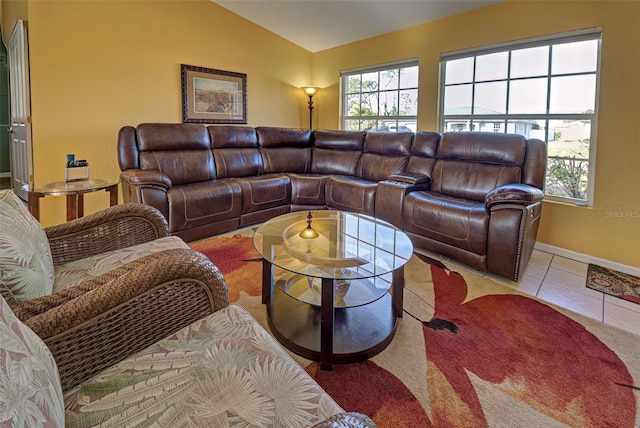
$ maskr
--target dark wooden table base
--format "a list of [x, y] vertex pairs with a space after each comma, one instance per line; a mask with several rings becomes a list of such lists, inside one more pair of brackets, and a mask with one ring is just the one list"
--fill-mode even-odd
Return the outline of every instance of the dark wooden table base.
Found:
[[346, 308], [333, 308], [333, 317], [329, 315], [330, 325], [332, 317], [332, 333], [325, 332], [326, 341], [322, 340], [322, 308], [299, 301], [289, 296], [277, 287], [273, 287], [273, 292], [267, 302], [267, 318], [271, 331], [280, 343], [293, 352], [303, 357], [320, 362], [323, 369], [331, 370], [333, 363], [352, 363], [365, 360], [381, 352], [393, 340], [399, 315], [392, 303], [392, 295], [388, 293], [374, 302], [361, 306]]

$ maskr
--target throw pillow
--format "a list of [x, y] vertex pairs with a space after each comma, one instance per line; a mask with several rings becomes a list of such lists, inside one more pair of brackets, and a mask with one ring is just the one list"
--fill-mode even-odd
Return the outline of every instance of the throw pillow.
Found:
[[0, 376], [0, 426], [30, 427], [41, 426], [64, 427], [64, 403], [61, 384], [56, 363], [51, 353], [45, 344], [36, 334], [17, 319], [4, 299], [0, 298]]
[[5, 190], [0, 192], [0, 255], [0, 293], [9, 300], [23, 301], [46, 295], [52, 292], [54, 276], [54, 269], [49, 242], [43, 228], [27, 209], [23, 201], [18, 198], [12, 190]]

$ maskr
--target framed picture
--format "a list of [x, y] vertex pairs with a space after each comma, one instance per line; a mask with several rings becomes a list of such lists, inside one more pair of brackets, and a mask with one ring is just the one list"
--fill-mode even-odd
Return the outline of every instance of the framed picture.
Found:
[[247, 101], [246, 74], [231, 72], [181, 64], [181, 70], [183, 117], [183, 123], [206, 123], [247, 124]]

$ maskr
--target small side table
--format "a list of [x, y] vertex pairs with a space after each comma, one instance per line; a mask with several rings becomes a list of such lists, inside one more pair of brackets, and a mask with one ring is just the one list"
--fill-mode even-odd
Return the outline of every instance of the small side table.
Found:
[[41, 197], [48, 196], [66, 196], [67, 202], [67, 221], [73, 220], [84, 216], [84, 194], [104, 190], [110, 193], [110, 207], [118, 204], [118, 180], [88, 179], [89, 180], [65, 181], [50, 183], [43, 186], [31, 189], [28, 193], [28, 207], [30, 212], [36, 219], [40, 220], [40, 210], [39, 203]]

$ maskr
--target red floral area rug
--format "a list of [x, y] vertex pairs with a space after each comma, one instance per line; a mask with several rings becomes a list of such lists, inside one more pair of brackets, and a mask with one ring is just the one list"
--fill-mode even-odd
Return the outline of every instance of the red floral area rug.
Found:
[[[640, 337], [520, 294], [508, 287], [464, 271], [456, 272], [443, 264], [416, 253], [405, 267], [404, 317], [400, 319], [395, 337], [389, 346], [378, 355], [362, 363], [335, 365], [332, 371], [320, 370], [317, 363], [291, 354], [345, 410], [361, 412], [371, 417], [379, 427], [526, 427], [594, 426], [640, 427]], [[261, 303], [261, 259], [251, 243], [252, 230], [246, 230], [192, 243], [191, 247], [206, 254], [222, 271], [227, 281], [231, 301], [244, 307], [268, 330], [265, 307]]]
[[640, 304], [640, 278], [632, 275], [599, 266], [589, 263], [588, 268], [586, 286], [592, 289], [626, 300]]

